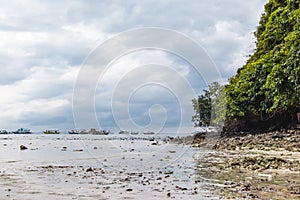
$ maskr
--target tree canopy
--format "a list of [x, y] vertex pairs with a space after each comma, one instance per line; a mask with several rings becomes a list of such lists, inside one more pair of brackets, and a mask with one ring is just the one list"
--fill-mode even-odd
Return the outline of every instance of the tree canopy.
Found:
[[[237, 74], [229, 79], [229, 84], [222, 89], [226, 96], [223, 100], [217, 96], [219, 104], [225, 104], [226, 108], [226, 115], [217, 116], [217, 118], [225, 118], [225, 128], [229, 130], [255, 130], [285, 128], [297, 124], [297, 113], [300, 112], [300, 23], [300, 0], [270, 0], [265, 6], [265, 12], [262, 14], [260, 22], [255, 33], [256, 41], [256, 48], [253, 54], [244, 66], [237, 70]], [[206, 99], [209, 91], [205, 91], [204, 95], [199, 97], [201, 102]], [[204, 105], [208, 108], [210, 106]]]
[[270, 129], [291, 126], [296, 123], [296, 113], [299, 112], [300, 104], [299, 100], [300, 98], [300, 67], [299, 63], [300, 59], [300, 10], [299, 8], [300, 0], [270, 0], [265, 6], [265, 11], [261, 18], [260, 23], [255, 34], [257, 41], [255, 51], [246, 64], [246, 65], [239, 69], [236, 75], [230, 79], [229, 84], [226, 86], [227, 118], [228, 125], [232, 121], [238, 121], [239, 129], [252, 129], [255, 125], [259, 128], [266, 128]]

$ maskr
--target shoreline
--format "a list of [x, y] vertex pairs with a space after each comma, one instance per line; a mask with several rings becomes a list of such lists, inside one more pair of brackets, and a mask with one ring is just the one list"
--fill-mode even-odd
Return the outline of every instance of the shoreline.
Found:
[[[229, 136], [220, 136], [213, 144], [212, 149], [213, 153], [208, 158], [204, 158], [197, 167], [202, 173], [201, 175], [205, 178], [218, 181], [207, 188], [218, 193], [219, 195], [229, 199], [296, 199], [300, 198], [300, 126], [294, 129], [251, 134], [245, 133], [232, 134]], [[210, 141], [205, 139], [206, 133], [199, 133], [192, 137], [178, 138], [174, 138], [171, 142], [188, 145], [200, 151]]]
[[[213, 192], [203, 189], [205, 182], [195, 176], [195, 161], [193, 157], [195, 150], [183, 145], [171, 144], [163, 139], [126, 139], [108, 140], [107, 136], [86, 135], [82, 137], [70, 135], [57, 135], [53, 136], [35, 135], [16, 135], [12, 137], [3, 136], [0, 140], [0, 146], [2, 150], [0, 177], [0, 191], [3, 195], [3, 199], [30, 199], [35, 200], [43, 198], [48, 199], [96, 199], [193, 199], [220, 199]], [[20, 148], [21, 144], [28, 148]]]
[[[82, 137], [69, 135], [60, 135], [53, 137], [41, 135], [18, 135], [14, 137], [3, 137], [0, 143], [3, 153], [0, 175], [1, 192], [5, 194], [7, 199], [22, 199], [26, 198], [37, 199], [44, 197], [48, 199], [55, 199], [59, 194], [62, 199], [78, 198], [93, 199], [98, 198], [107, 199], [111, 198], [118, 199], [128, 198], [133, 199], [164, 199], [168, 198], [209, 199], [295, 199], [300, 198], [300, 155], [299, 146], [300, 134], [299, 130], [284, 132], [273, 132], [255, 135], [248, 134], [243, 136], [229, 137], [222, 137], [215, 141], [212, 149], [202, 149], [203, 142], [206, 135], [202, 133], [194, 137], [176, 138], [172, 140], [156, 139], [141, 140], [137, 139], [125, 139], [113, 140], [106, 137], [95, 137], [91, 135]], [[25, 151], [19, 148], [21, 144], [28, 147]]]

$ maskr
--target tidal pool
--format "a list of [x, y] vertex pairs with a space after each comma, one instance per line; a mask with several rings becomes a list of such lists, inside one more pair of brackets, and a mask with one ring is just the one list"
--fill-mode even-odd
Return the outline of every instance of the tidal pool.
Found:
[[[211, 180], [202, 177], [199, 173], [199, 162], [208, 154], [204, 152], [199, 158], [199, 151], [189, 146], [169, 143], [167, 138], [158, 138], [134, 136], [119, 136], [113, 135], [109, 136], [91, 135], [70, 135], [66, 134], [54, 135], [30, 134], [32, 135], [0, 135], [0, 185], [1, 199], [28, 199], [32, 200], [45, 198], [46, 199], [159, 199], [219, 199], [221, 198], [206, 186], [212, 184]], [[20, 150], [20, 145], [27, 146], [27, 150]]]

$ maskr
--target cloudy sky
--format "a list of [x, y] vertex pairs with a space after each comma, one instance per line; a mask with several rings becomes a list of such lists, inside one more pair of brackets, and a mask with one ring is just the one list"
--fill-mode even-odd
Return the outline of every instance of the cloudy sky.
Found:
[[[0, 129], [14, 130], [20, 127], [28, 127], [35, 131], [39, 131], [49, 128], [55, 128], [66, 130], [79, 126], [78, 128], [88, 128], [99, 125], [104, 128], [113, 128], [119, 126], [123, 129], [132, 129], [136, 128], [158, 130], [163, 127], [172, 128], [180, 126], [188, 127], [193, 125], [190, 119], [193, 112], [187, 87], [191, 87], [198, 95], [205, 86], [206, 81], [194, 75], [193, 68], [187, 61], [166, 51], [155, 49], [143, 49], [128, 53], [113, 60], [102, 77], [96, 77], [98, 81], [93, 96], [80, 96], [94, 101], [94, 110], [82, 110], [82, 120], [74, 125], [73, 114], [73, 102], [74, 86], [78, 82], [77, 78], [95, 50], [106, 41], [117, 36], [124, 31], [148, 27], [157, 27], [178, 32], [196, 42], [205, 50], [220, 73], [220, 81], [225, 81], [235, 73], [237, 69], [245, 63], [247, 56], [253, 52], [255, 42], [253, 35], [260, 18], [266, 0], [239, 1], [235, 0], [192, 0], [188, 1], [178, 0], [155, 1], [145, 0], [126, 1], [58, 0], [41, 1], [35, 0], [13, 1], [0, 1], [0, 90], [1, 94], [0, 103]], [[89, 118], [89, 113], [96, 116], [98, 125], [93, 123]], [[193, 49], [188, 49], [189, 53], [193, 53]], [[118, 47], [123, 44], [115, 43]], [[112, 51], [113, 47], [106, 50]], [[187, 79], [189, 84], [185, 85]]]

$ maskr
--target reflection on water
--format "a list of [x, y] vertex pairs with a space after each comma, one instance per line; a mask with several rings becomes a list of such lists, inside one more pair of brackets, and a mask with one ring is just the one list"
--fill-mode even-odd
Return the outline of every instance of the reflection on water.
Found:
[[[163, 199], [167, 198], [184, 199], [210, 199], [218, 198], [203, 188], [208, 182], [199, 179], [199, 174], [195, 172], [196, 160], [194, 156], [196, 151], [188, 146], [182, 145], [170, 144], [166, 138], [111, 136], [73, 135], [33, 135], [6, 135], [0, 136], [0, 148], [1, 152], [0, 163], [1, 170], [0, 175], [1, 194], [5, 194], [7, 199], [40, 199], [44, 197], [48, 199], [131, 199]], [[20, 150], [20, 145], [27, 146], [28, 150]]]

